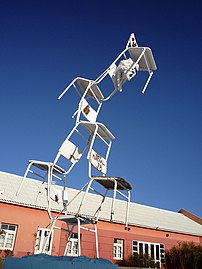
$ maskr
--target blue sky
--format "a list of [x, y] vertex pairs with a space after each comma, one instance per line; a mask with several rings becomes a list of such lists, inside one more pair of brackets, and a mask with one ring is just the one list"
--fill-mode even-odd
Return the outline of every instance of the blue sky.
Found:
[[[132, 200], [138, 203], [175, 211], [184, 208], [202, 217], [201, 202], [202, 162], [202, 84], [201, 80], [202, 44], [201, 26], [202, 22], [200, 1], [100, 1], [10, 1], [0, 1], [0, 150], [0, 171], [23, 175], [29, 159], [53, 160], [60, 144], [73, 126], [71, 114], [75, 109], [75, 93], [73, 89], [59, 102], [57, 97], [76, 75], [94, 79], [109, 65], [124, 48], [130, 34], [135, 33], [139, 46], [151, 47], [158, 67], [145, 94], [143, 96], [135, 78], [126, 84], [122, 93], [118, 93], [108, 102], [103, 105], [99, 120], [107, 125], [116, 137], [109, 158], [108, 175], [125, 177], [133, 186]], [[75, 169], [69, 178], [69, 186], [79, 188], [86, 182], [87, 168], [85, 158]]]

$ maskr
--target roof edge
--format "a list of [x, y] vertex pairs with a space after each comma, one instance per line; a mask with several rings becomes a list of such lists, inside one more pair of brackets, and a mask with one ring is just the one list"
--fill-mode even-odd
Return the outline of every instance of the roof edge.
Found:
[[202, 225], [202, 218], [198, 217], [198, 216], [184, 209], [181, 209], [177, 212], [180, 213], [181, 213], [186, 217], [201, 225]]
[[[129, 223], [129, 226], [133, 226], [143, 228], [149, 229], [162, 231], [176, 233], [191, 235], [196, 236], [201, 236], [201, 235], [197, 233], [193, 233], [185, 232], [169, 229], [165, 229], [157, 227], [146, 225], [144, 225], [136, 223]], [[44, 207], [36, 205], [29, 204], [17, 202], [11, 201], [13, 200], [4, 199], [0, 199], [0, 203], [4, 203], [9, 204], [26, 207], [46, 211], [47, 209], [48, 208]], [[103, 221], [110, 222], [110, 220], [106, 218], [101, 217], [100, 220]], [[117, 221], [112, 221], [115, 223], [120, 224], [124, 224], [123, 222], [119, 221], [115, 220]], [[53, 208], [52, 210], [57, 213], [61, 211], [60, 210]], [[69, 212], [69, 213], [74, 215], [76, 213], [72, 212]], [[185, 210], [183, 211], [190, 213], [188, 214], [192, 214]], [[82, 214], [83, 216], [87, 216], [88, 215]], [[179, 213], [183, 213], [179, 211]], [[199, 216], [198, 218], [200, 219]], [[182, 208], [181, 210], [183, 210]], [[88, 217], [90, 217], [89, 215]], [[202, 219], [201, 220], [202, 222]]]

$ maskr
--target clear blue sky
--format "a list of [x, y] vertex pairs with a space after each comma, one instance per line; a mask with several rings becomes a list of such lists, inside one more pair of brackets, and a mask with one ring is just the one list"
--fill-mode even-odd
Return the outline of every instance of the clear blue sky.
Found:
[[[23, 175], [29, 159], [53, 160], [60, 144], [72, 127], [71, 114], [75, 108], [74, 103], [75, 93], [73, 89], [59, 102], [57, 97], [76, 75], [94, 79], [103, 71], [125, 46], [130, 33], [134, 32], [139, 45], [151, 47], [158, 67], [146, 92], [143, 96], [134, 79], [126, 84], [122, 93], [118, 93], [108, 102], [104, 104], [99, 120], [106, 124], [116, 136], [109, 158], [109, 175], [125, 177], [133, 186], [132, 200], [138, 203], [176, 211], [183, 208], [202, 217], [201, 189], [202, 189], [202, 90], [201, 74], [202, 52], [201, 14], [202, 6], [201, 1], [66, 1], [53, 1], [49, 0], [39, 1], [0, 1], [0, 147], [0, 171]], [[86, 182], [86, 164], [84, 159], [78, 169], [73, 172], [69, 180], [69, 186], [79, 188]]]

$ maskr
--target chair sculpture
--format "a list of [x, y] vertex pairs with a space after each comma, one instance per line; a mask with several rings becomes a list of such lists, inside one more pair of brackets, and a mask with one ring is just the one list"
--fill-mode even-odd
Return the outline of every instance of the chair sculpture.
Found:
[[[18, 195], [27, 176], [30, 172], [42, 180], [41, 187], [47, 181], [47, 191], [48, 213], [51, 220], [50, 225], [50, 232], [44, 244], [42, 252], [45, 252], [48, 243], [54, 229], [66, 230], [69, 234], [67, 244], [64, 251], [64, 255], [68, 255], [68, 243], [75, 228], [77, 226], [78, 238], [78, 256], [82, 255], [80, 234], [82, 229], [94, 233], [95, 237], [96, 253], [96, 257], [99, 258], [97, 227], [97, 223], [99, 220], [99, 215], [102, 209], [109, 191], [112, 191], [109, 219], [113, 222], [116, 209], [116, 204], [117, 194], [126, 199], [125, 218], [125, 229], [129, 230], [128, 226], [128, 222], [130, 202], [130, 195], [131, 185], [124, 179], [120, 177], [107, 176], [108, 159], [112, 144], [115, 137], [104, 124], [97, 121], [99, 113], [104, 102], [108, 100], [117, 92], [121, 92], [124, 84], [129, 81], [141, 71], [146, 71], [148, 75], [142, 91], [144, 93], [153, 74], [156, 69], [156, 65], [150, 48], [146, 47], [139, 47], [136, 41], [134, 34], [131, 34], [125, 48], [103, 73], [94, 80], [77, 77], [68, 85], [58, 98], [60, 100], [71, 87], [74, 87], [80, 98], [77, 109], [72, 117], [76, 117], [74, 126], [67, 137], [62, 144], [53, 162], [47, 162], [30, 160], [28, 166], [17, 192]], [[87, 159], [88, 171], [88, 180], [80, 190], [69, 200], [67, 197], [67, 186], [66, 177], [80, 160], [88, 147]], [[53, 178], [63, 182], [63, 190], [60, 196], [63, 203], [63, 209], [54, 218], [51, 213], [51, 200], [58, 202], [58, 198], [54, 191], [54, 183]], [[83, 208], [87, 203], [90, 192], [94, 192], [102, 197], [94, 211], [90, 216], [84, 216]], [[74, 214], [70, 214], [68, 209], [75, 201], [79, 197], [81, 197]], [[107, 93], [103, 90], [101, 90], [103, 83], [108, 76], [111, 85], [106, 87], [111, 90]], [[68, 229], [57, 226], [57, 221], [63, 222], [72, 228]], [[62, 166], [58, 163], [62, 156], [69, 165]], [[104, 189], [102, 193], [99, 188]], [[40, 170], [42, 174], [35, 170]]]
[[[136, 75], [138, 71], [146, 71], [150, 74], [141, 92], [144, 93], [156, 67], [152, 53], [150, 48], [144, 47], [138, 47], [134, 34], [131, 35], [125, 48], [105, 71], [95, 80], [89, 80], [84, 78], [78, 77], [73, 80], [60, 95], [57, 99], [61, 99], [66, 92], [73, 86], [81, 98], [79, 105], [79, 108], [74, 115], [77, 113], [77, 118], [76, 122], [84, 125], [87, 129], [92, 127], [97, 129], [94, 133], [89, 150], [87, 159], [89, 164], [89, 182], [86, 183], [80, 192], [85, 191], [83, 197], [82, 201], [78, 209], [77, 215], [78, 217], [90, 189], [92, 190], [91, 184], [95, 181], [102, 185], [106, 190], [101, 204], [94, 217], [94, 219], [98, 219], [98, 215], [101, 209], [108, 191], [109, 190], [114, 190], [111, 211], [111, 222], [113, 219], [116, 196], [117, 192], [125, 198], [127, 199], [127, 204], [125, 224], [128, 225], [128, 219], [130, 199], [130, 193], [131, 187], [129, 183], [122, 178], [116, 177], [110, 177], [106, 176], [106, 167], [108, 156], [111, 146], [108, 145], [108, 150], [105, 158], [102, 157], [94, 151], [93, 146], [95, 141], [95, 137], [100, 135], [97, 132], [100, 123], [96, 123], [97, 116], [102, 106], [102, 102], [108, 100], [118, 91], [122, 91], [122, 87], [125, 82], [131, 80]], [[114, 88], [108, 96], [104, 97], [103, 92], [99, 89], [99, 84], [103, 81], [108, 74], [113, 82]], [[87, 98], [95, 99], [98, 105], [97, 113], [92, 108], [87, 101]], [[80, 122], [80, 113], [82, 112], [84, 116], [91, 123]], [[96, 176], [92, 174], [92, 167], [93, 167], [103, 174]], [[101, 135], [100, 139], [104, 139]], [[126, 191], [125, 195], [122, 191]]]

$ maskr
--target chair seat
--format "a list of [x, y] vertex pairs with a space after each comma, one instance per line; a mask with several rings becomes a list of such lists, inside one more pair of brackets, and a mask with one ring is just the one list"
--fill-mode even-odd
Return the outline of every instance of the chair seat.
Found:
[[81, 225], [90, 224], [95, 224], [95, 220], [87, 217], [80, 216], [78, 217], [74, 216], [70, 215], [65, 215], [67, 216], [61, 216], [57, 218], [58, 221], [62, 221], [68, 224], [78, 224], [78, 219], [79, 217], [80, 223]]
[[[91, 98], [95, 99], [95, 95], [96, 97], [99, 101], [101, 101], [105, 98], [104, 97], [98, 86], [95, 84], [93, 84], [90, 88], [88, 92], [87, 91], [87, 96]], [[78, 78], [76, 81], [77, 85], [78, 84], [81, 89], [83, 93], [85, 92], [90, 82], [93, 83], [95, 82], [93, 80], [89, 80], [84, 78]]]
[[132, 188], [132, 186], [124, 179], [120, 177], [116, 177], [102, 176], [93, 176], [92, 178], [97, 182], [107, 189], [112, 190], [114, 189], [114, 183], [116, 180], [117, 184], [117, 190], [131, 190]]
[[80, 124], [92, 135], [93, 135], [96, 127], [97, 125], [98, 127], [97, 133], [103, 138], [106, 139], [115, 139], [114, 135], [110, 132], [104, 124], [98, 122], [94, 123], [87, 122], [83, 121], [80, 121]]
[[47, 162], [34, 160], [29, 160], [29, 163], [32, 163], [32, 165], [40, 169], [40, 170], [47, 171], [48, 171], [49, 168], [52, 168], [53, 170], [53, 174], [64, 174], [67, 172], [64, 169], [57, 165], [51, 162]]
[[[136, 62], [139, 57], [145, 48], [145, 52], [144, 55], [143, 55], [138, 63], [139, 65], [139, 70], [142, 71], [148, 71], [148, 67], [150, 70], [155, 70], [157, 69], [152, 52], [150, 48], [146, 47], [133, 47], [128, 49], [130, 55], [133, 61]], [[147, 65], [148, 63], [148, 66], [147, 68]]]

